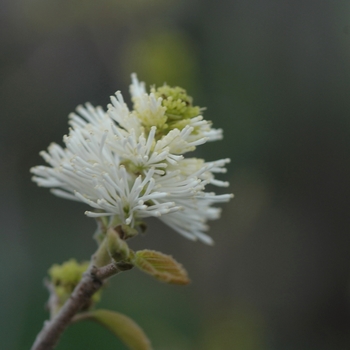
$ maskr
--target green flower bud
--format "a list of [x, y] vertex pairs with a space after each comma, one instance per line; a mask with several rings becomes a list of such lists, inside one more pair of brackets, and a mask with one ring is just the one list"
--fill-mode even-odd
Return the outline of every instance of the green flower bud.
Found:
[[[49, 269], [48, 273], [50, 277], [50, 284], [55, 295], [55, 313], [59, 310], [70, 296], [76, 286], [80, 281], [84, 272], [88, 269], [89, 262], [85, 262], [79, 263], [74, 259], [70, 259], [69, 261], [65, 262], [61, 265], [55, 264]], [[98, 302], [100, 299], [100, 292], [96, 292], [92, 298], [92, 302]], [[91, 305], [87, 305], [86, 309], [87, 308]]]
[[[201, 111], [200, 107], [191, 105], [193, 101], [192, 97], [187, 94], [186, 90], [180, 87], [171, 87], [167, 85], [162, 86], [157, 88], [158, 89], [152, 88], [150, 92], [154, 93], [157, 98], [160, 97], [163, 99], [162, 104], [166, 109], [165, 114], [168, 118], [167, 122], [169, 125], [174, 122], [177, 122], [184, 119], [189, 119], [195, 117], [199, 115]], [[188, 123], [184, 123], [183, 127]]]

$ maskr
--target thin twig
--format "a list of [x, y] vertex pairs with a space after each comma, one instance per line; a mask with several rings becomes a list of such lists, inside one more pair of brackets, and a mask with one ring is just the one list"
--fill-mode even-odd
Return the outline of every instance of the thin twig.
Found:
[[31, 349], [32, 350], [50, 350], [54, 348], [63, 332], [69, 324], [76, 313], [78, 313], [84, 305], [86, 305], [95, 292], [101, 288], [105, 279], [116, 274], [120, 271], [115, 263], [112, 263], [100, 268], [96, 268], [95, 266], [91, 265], [88, 270], [83, 276], [81, 280], [74, 290], [70, 297], [53, 319], [45, 322], [43, 328], [37, 337]]

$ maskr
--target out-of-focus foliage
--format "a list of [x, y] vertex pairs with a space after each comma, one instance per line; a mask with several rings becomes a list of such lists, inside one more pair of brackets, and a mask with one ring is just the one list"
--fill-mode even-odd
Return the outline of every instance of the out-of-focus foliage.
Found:
[[195, 44], [190, 38], [180, 31], [173, 30], [163, 26], [158, 26], [142, 33], [137, 33], [128, 44], [122, 54], [122, 60], [125, 72], [136, 71], [142, 79], [152, 84], [161, 85], [165, 82], [172, 86], [177, 85], [186, 87], [187, 91], [191, 91], [194, 87], [196, 77], [198, 73], [198, 64], [195, 52]]
[[203, 322], [204, 326], [200, 339], [201, 339], [201, 349], [206, 350], [229, 350], [233, 349], [248, 350], [255, 350], [259, 349], [263, 350], [268, 349], [266, 335], [266, 326], [265, 322], [258, 313], [240, 301], [236, 300], [236, 305], [224, 312], [224, 307], [215, 312]]

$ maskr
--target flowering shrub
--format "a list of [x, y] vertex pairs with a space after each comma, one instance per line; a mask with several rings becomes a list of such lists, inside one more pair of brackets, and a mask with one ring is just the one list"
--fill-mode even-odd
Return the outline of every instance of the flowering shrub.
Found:
[[181, 285], [190, 283], [186, 270], [170, 256], [151, 250], [132, 251], [125, 241], [145, 228], [144, 217], [157, 217], [185, 237], [211, 244], [213, 240], [205, 233], [208, 229], [207, 221], [219, 218], [221, 210], [213, 204], [229, 201], [231, 194], [218, 195], [205, 191], [207, 184], [226, 187], [228, 183], [215, 179], [215, 174], [224, 172], [229, 159], [207, 162], [203, 159], [184, 156], [205, 142], [222, 139], [222, 130], [212, 128], [210, 122], [203, 119], [200, 107], [193, 105], [192, 99], [183, 88], [166, 86], [154, 87], [147, 94], [144, 82], [139, 82], [136, 75], [132, 75], [131, 93], [133, 108], [129, 109], [119, 91], [113, 96], [107, 111], [89, 104], [77, 107], [77, 114], [71, 114], [69, 123], [71, 127], [68, 135], [64, 136], [65, 148], [53, 143], [41, 155], [50, 166], [36, 166], [30, 170], [34, 175], [33, 180], [40, 186], [51, 188], [51, 192], [61, 197], [86, 203], [93, 209], [85, 212], [88, 216], [97, 218], [99, 226], [95, 236], [98, 246], [89, 263], [78, 263], [73, 259], [60, 265], [54, 265], [49, 271], [50, 281], [45, 281], [51, 295], [47, 304], [51, 316], [37, 337], [31, 350], [46, 350], [53, 349], [62, 333], [70, 323], [88, 319], [98, 322], [113, 332], [132, 350], [151, 350], [151, 343], [138, 325], [125, 315], [107, 310], [90, 310], [100, 298], [100, 291], [106, 280], [112, 276], [135, 267], [161, 281]]

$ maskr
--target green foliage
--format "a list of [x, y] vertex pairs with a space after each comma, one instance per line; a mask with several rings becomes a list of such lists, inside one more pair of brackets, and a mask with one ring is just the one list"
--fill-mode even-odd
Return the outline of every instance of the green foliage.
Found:
[[140, 250], [142, 251], [137, 251], [132, 259], [132, 263], [142, 271], [151, 275], [157, 279], [161, 281], [173, 284], [184, 285], [188, 284], [190, 281], [187, 274], [186, 270], [176, 261], [172, 257], [156, 251], [150, 250]]
[[115, 312], [101, 309], [102, 310], [95, 310], [84, 314], [84, 319], [89, 319], [95, 321], [99, 323], [108, 329], [114, 334], [128, 346], [130, 350], [152, 350], [151, 344], [149, 340], [141, 328], [130, 318], [120, 313]]

